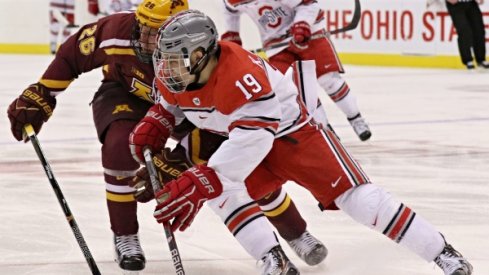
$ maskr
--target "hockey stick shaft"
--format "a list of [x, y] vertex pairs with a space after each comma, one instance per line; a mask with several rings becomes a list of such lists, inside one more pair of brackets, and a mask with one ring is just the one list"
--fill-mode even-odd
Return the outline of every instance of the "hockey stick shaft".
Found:
[[[172, 259], [173, 264], [177, 275], [185, 275], [185, 273], [181, 259], [180, 253], [176, 242], [175, 237], [168, 223], [164, 223], [163, 226]], [[150, 149], [146, 148], [144, 150], [144, 156], [146, 167], [148, 171], [149, 177], [155, 194], [161, 189], [161, 185], [160, 185], [155, 166], [152, 160], [152, 154]]]
[[355, 29], [358, 25], [360, 21], [361, 17], [361, 7], [360, 0], [355, 0], [355, 6], [353, 16], [351, 22], [346, 26], [342, 28], [337, 29], [330, 31], [331, 36], [332, 35], [351, 30]]
[[[361, 17], [361, 7], [360, 0], [355, 0], [355, 5], [352, 20], [347, 26], [330, 31], [331, 32], [320, 33], [313, 35], [312, 35], [310, 39], [313, 40], [322, 38], [355, 29], [358, 25], [360, 21]], [[254, 53], [261, 52], [262, 52], [286, 46], [289, 44], [289, 41], [285, 42], [283, 42], [271, 45], [272, 46], [256, 49], [250, 51]]]
[[30, 124], [24, 125], [24, 132], [31, 142], [35, 150], [47, 176], [52, 187], [55, 193], [59, 203], [71, 228], [73, 233], [93, 275], [99, 275], [101, 274], [89, 249], [72, 213], [62, 192], [51, 168], [47, 160], [44, 155], [39, 141], [33, 128]]

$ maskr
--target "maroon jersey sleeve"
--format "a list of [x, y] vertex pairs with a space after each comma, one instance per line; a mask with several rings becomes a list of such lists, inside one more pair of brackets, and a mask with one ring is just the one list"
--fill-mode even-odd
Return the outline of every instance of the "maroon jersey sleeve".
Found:
[[67, 88], [70, 83], [80, 75], [93, 69], [104, 66], [104, 73], [107, 74], [109, 69], [103, 65], [109, 65], [115, 53], [124, 53], [133, 58], [132, 62], [135, 62], [134, 52], [130, 44], [130, 39], [135, 20], [134, 13], [120, 13], [105, 17], [94, 23], [83, 26], [78, 32], [73, 35], [64, 43], [60, 47], [54, 59], [44, 73], [39, 82], [52, 91], [62, 91]]

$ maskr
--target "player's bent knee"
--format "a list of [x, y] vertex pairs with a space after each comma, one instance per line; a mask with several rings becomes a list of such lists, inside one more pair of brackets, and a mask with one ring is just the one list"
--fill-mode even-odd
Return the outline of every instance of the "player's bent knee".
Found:
[[372, 184], [363, 184], [349, 190], [340, 196], [335, 201], [336, 205], [356, 221], [369, 227], [382, 232], [395, 215], [399, 208], [400, 204], [392, 198], [392, 196], [379, 186]]
[[318, 77], [318, 82], [328, 95], [332, 95], [336, 93], [345, 83], [344, 79], [343, 79], [339, 73], [340, 72], [330, 72]]

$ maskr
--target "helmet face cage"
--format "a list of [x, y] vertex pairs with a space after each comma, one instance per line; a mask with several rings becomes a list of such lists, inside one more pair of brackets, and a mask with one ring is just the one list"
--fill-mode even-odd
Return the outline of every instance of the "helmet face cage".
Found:
[[[204, 14], [199, 11], [193, 10], [189, 10], [180, 13], [165, 22], [158, 32], [157, 44], [157, 48], [153, 56], [154, 65], [156, 77], [164, 83], [170, 91], [177, 93], [184, 91], [189, 84], [189, 74], [198, 75], [204, 67], [211, 55], [217, 51], [217, 45], [218, 35], [213, 21]], [[203, 51], [203, 57], [194, 64], [191, 64], [190, 59], [191, 54], [197, 50]]]
[[156, 78], [164, 84], [171, 92], [176, 93], [180, 93], [185, 91], [191, 80], [190, 71], [190, 58], [184, 54], [172, 53], [163, 53], [157, 49], [153, 55], [153, 61], [155, 73]]
[[131, 40], [131, 44], [139, 60], [144, 63], [148, 63], [148, 64], [152, 62], [152, 55], [157, 46], [156, 42], [158, 42], [156, 38], [158, 33], [158, 29], [136, 23], [133, 28]]

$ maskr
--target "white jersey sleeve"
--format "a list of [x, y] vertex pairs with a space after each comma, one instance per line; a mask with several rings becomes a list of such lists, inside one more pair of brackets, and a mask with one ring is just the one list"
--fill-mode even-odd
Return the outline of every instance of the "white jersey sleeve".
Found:
[[293, 22], [298, 22], [303, 21], [307, 22], [310, 26], [314, 26], [320, 10], [320, 6], [317, 2], [313, 2], [311, 3], [306, 5], [302, 4], [297, 6], [295, 10], [296, 12]]
[[274, 141], [274, 135], [264, 129], [256, 130], [249, 130], [237, 128], [229, 133], [229, 139], [224, 142], [208, 161], [208, 166], [212, 168], [217, 172], [225, 190], [235, 189], [240, 187], [235, 183], [242, 183], [260, 163], [265, 157], [271, 149]]
[[224, 23], [224, 32], [229, 32], [227, 31], [235, 32], [239, 32], [240, 30], [240, 21], [241, 11], [232, 8], [232, 6], [228, 5], [226, 1], [223, 1], [222, 7], [223, 11]]
[[[243, 182], [266, 156], [271, 149], [275, 136], [274, 130], [254, 127], [250, 125], [234, 127], [229, 133], [229, 139], [223, 143], [210, 159], [208, 165], [218, 171], [221, 180], [226, 188], [228, 183], [231, 185], [237, 182]], [[282, 115], [280, 104], [276, 96], [268, 96], [266, 99], [247, 103], [231, 114], [230, 120], [235, 121], [258, 120], [279, 122]]]

